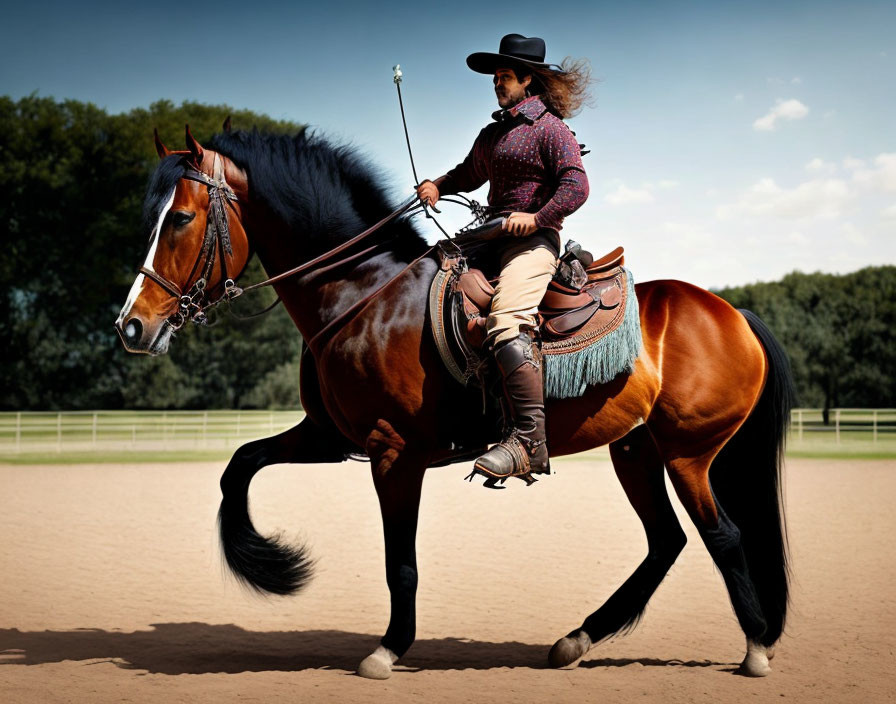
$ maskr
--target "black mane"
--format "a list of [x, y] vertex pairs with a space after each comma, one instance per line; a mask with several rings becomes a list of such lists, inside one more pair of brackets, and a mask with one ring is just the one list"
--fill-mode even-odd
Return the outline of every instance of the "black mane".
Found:
[[[322, 139], [310, 136], [303, 131], [296, 135], [265, 134], [253, 129], [216, 134], [208, 143], [208, 147], [228, 157], [247, 172], [251, 198], [260, 200], [298, 236], [308, 238], [310, 253], [316, 254], [352, 237], [392, 212], [395, 207], [379, 184], [382, 179], [368, 163], [346, 146], [334, 147]], [[402, 222], [388, 226], [391, 235], [398, 235], [391, 249], [404, 261], [418, 256], [427, 244], [408, 222]]]

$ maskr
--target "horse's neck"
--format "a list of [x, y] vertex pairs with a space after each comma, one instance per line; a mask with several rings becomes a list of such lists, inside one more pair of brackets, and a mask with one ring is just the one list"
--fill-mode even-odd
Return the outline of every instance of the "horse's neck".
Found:
[[[286, 280], [274, 286], [305, 340], [310, 340], [329, 324], [341, 316], [359, 301], [369, 296], [401, 272], [407, 266], [390, 251], [379, 248], [369, 256], [361, 257], [323, 272], [318, 270], [347, 259], [368, 245], [362, 243], [320, 265], [318, 269]], [[284, 227], [274, 228], [269, 225], [253, 228], [264, 235], [253, 239], [253, 245], [268, 275], [273, 276], [300, 265], [311, 257], [300, 251], [300, 236], [289, 232]], [[371, 242], [388, 238], [392, 225], [388, 225], [371, 238]]]

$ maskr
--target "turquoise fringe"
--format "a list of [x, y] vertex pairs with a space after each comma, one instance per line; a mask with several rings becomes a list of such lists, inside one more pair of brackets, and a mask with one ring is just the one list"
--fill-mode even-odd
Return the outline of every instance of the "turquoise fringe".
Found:
[[548, 354], [544, 355], [545, 371], [545, 393], [548, 398], [561, 399], [582, 396], [589, 385], [608, 383], [621, 373], [631, 373], [634, 369], [634, 364], [641, 352], [642, 342], [638, 302], [634, 289], [634, 278], [627, 269], [627, 307], [623, 321], [619, 328], [580, 351], [564, 354]]

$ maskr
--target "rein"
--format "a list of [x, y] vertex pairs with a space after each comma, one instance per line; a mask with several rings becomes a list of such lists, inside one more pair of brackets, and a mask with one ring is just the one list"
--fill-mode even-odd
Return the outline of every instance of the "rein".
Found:
[[366, 238], [399, 216], [410, 210], [419, 201], [415, 194], [406, 200], [401, 206], [375, 224], [344, 243], [303, 264], [263, 281], [245, 287], [241, 289], [237, 288], [234, 297], [253, 290], [275, 284], [285, 279], [302, 273], [344, 251]]
[[[176, 332], [189, 320], [197, 324], [208, 324], [207, 312], [224, 302], [229, 303], [246, 292], [270, 286], [303, 273], [345, 251], [365, 239], [396, 218], [412, 210], [419, 201], [415, 195], [407, 199], [394, 211], [351, 239], [303, 264], [259, 282], [240, 288], [227, 273], [226, 255], [233, 255], [227, 211], [239, 199], [224, 178], [223, 167], [219, 154], [215, 154], [212, 177], [194, 168], [188, 168], [183, 178], [207, 185], [210, 202], [205, 233], [201, 247], [187, 280], [191, 280], [200, 271], [194, 283], [185, 291], [176, 283], [145, 265], [140, 267], [140, 272], [178, 300], [178, 310], [166, 321]], [[217, 299], [208, 300], [208, 285], [218, 254], [221, 259], [221, 275], [223, 282], [223, 291]], [[328, 264], [323, 270], [329, 270], [371, 252], [380, 245], [374, 245], [341, 261]], [[269, 307], [248, 316], [236, 316], [244, 319], [266, 314], [280, 302], [279, 296]]]
[[[140, 267], [140, 272], [155, 282], [168, 293], [178, 299], [178, 310], [166, 321], [176, 332], [189, 320], [197, 324], [208, 324], [207, 312], [225, 302], [229, 304], [244, 293], [273, 285], [308, 271], [327, 261], [327, 265], [317, 270], [321, 273], [336, 268], [371, 253], [383, 244], [377, 243], [335, 262], [329, 261], [359, 243], [400, 216], [420, 208], [430, 217], [425, 205], [421, 204], [416, 194], [410, 197], [395, 210], [356, 236], [305, 263], [264, 280], [241, 288], [227, 274], [226, 255], [233, 255], [227, 211], [227, 205], [232, 209], [237, 196], [224, 178], [223, 166], [219, 155], [215, 153], [212, 177], [194, 168], [188, 168], [183, 178], [207, 185], [210, 202], [206, 230], [201, 247], [187, 280], [191, 280], [201, 268], [201, 274], [185, 293], [179, 285], [145, 265]], [[322, 339], [336, 331], [347, 319], [365, 307], [388, 286], [401, 277], [416, 264], [431, 253], [435, 247], [430, 247], [420, 256], [405, 267], [401, 272], [332, 320], [308, 342], [313, 350]], [[208, 300], [208, 285], [218, 253], [221, 259], [222, 294], [216, 299]], [[464, 198], [464, 202], [451, 200], [470, 208], [478, 221], [484, 219], [485, 209], [475, 202]], [[282, 301], [278, 296], [273, 303], [259, 312], [246, 316], [235, 316], [242, 319], [257, 317], [268, 312]]]

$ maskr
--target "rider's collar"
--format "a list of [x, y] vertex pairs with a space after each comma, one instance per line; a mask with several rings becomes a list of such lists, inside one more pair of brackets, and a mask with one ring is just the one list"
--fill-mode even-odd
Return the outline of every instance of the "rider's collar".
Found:
[[501, 122], [515, 118], [520, 114], [526, 122], [532, 124], [546, 113], [547, 109], [539, 96], [535, 95], [527, 98], [511, 108], [499, 110], [492, 114], [492, 118], [497, 121]]

